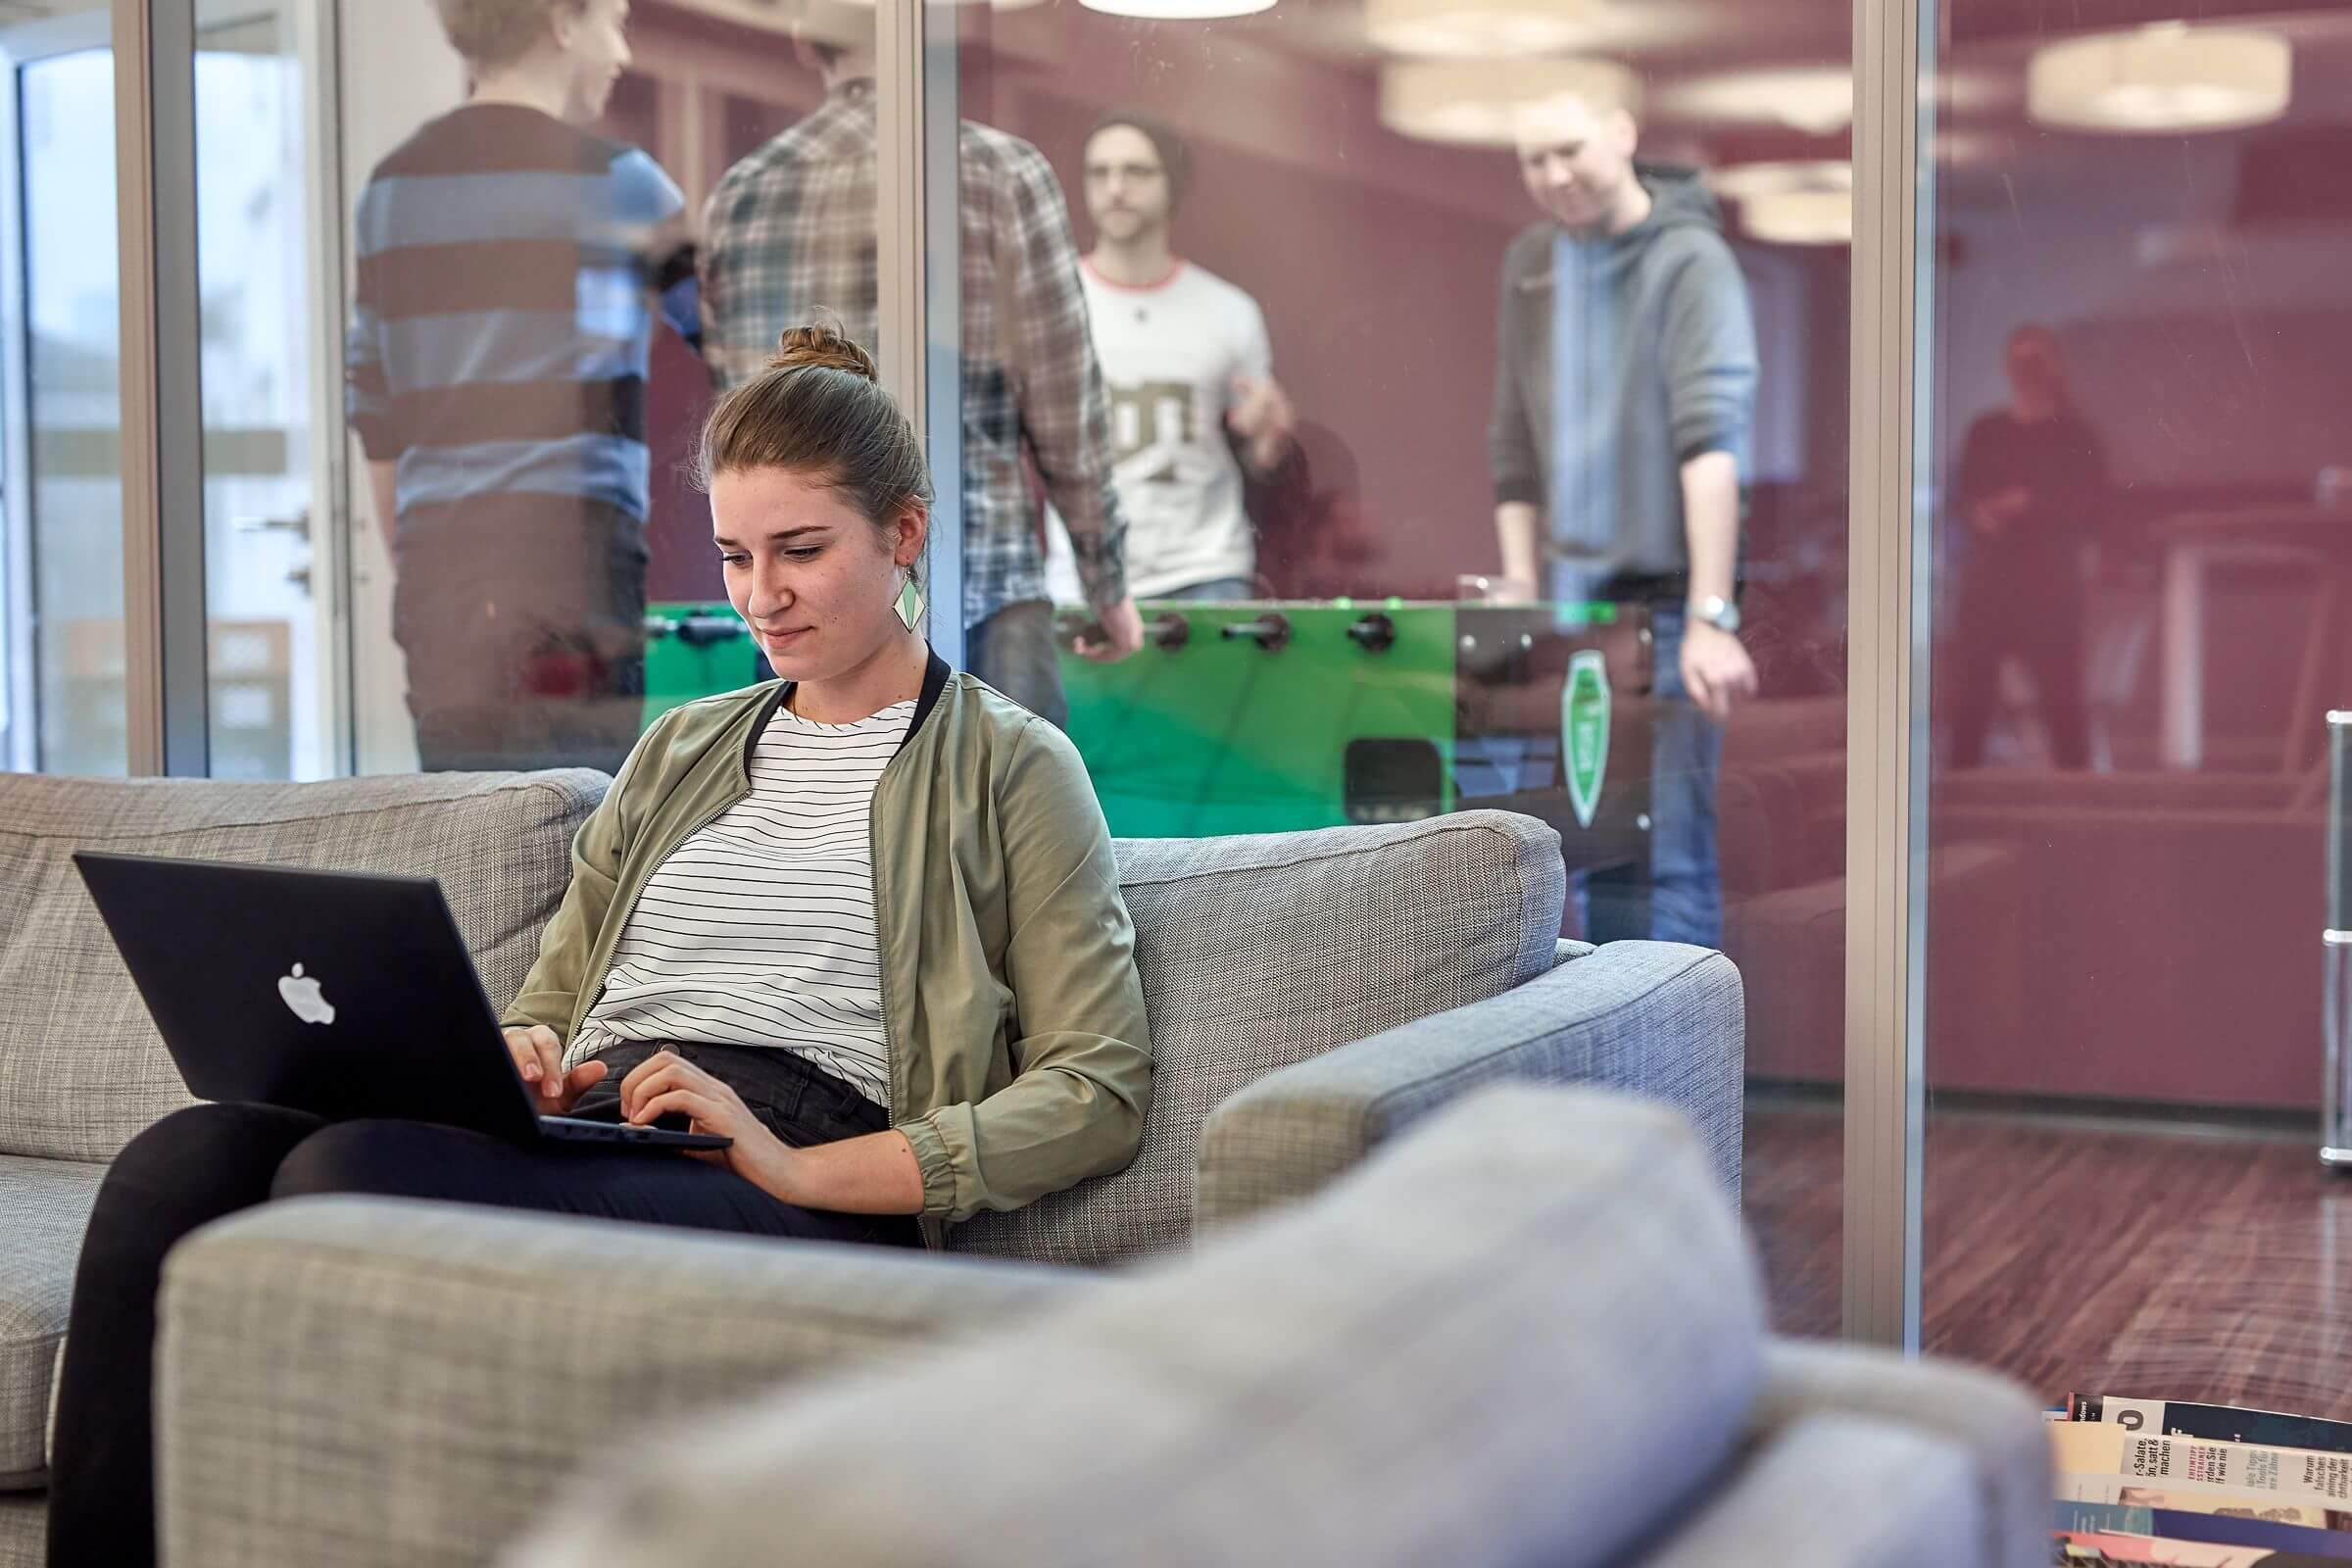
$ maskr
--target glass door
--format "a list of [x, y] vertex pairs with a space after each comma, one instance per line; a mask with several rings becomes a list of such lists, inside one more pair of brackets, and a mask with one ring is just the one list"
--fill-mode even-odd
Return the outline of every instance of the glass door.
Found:
[[2066, 9], [1943, 0], [1935, 143], [1941, 232], [1920, 254], [1934, 280], [1936, 609], [1927, 849], [1941, 870], [1927, 889], [1925, 1346], [2013, 1372], [2041, 1392], [2245, 1404], [2352, 1416], [2338, 1369], [2352, 1330], [2338, 1240], [2352, 1192], [2320, 1167], [2328, 711], [2352, 707], [2352, 201], [2341, 173], [2352, 151], [2352, 31], [2339, 5], [2283, 2], [2227, 22], [2181, 16], [2253, 7], [2098, 6], [2095, 29]]
[[335, 680], [337, 612], [331, 519], [319, 511], [321, 451], [317, 439], [315, 270], [323, 254], [305, 97], [319, 79], [300, 6], [228, 0], [199, 6], [194, 71], [202, 363], [208, 706], [213, 777], [316, 778], [346, 770], [342, 701]]
[[[1693, 26], [1690, 8], [1282, 0], [1280, 6], [1057, 0], [952, 8], [953, 91], [964, 127], [929, 124], [935, 192], [954, 177], [962, 198], [960, 363], [930, 394], [961, 401], [966, 638], [982, 676], [1066, 721], [1117, 834], [1254, 833], [1499, 807], [1556, 827], [1572, 885], [1563, 937], [1687, 941], [1727, 951], [1746, 978], [1744, 1199], [1787, 1331], [1838, 1332], [1844, 1010], [1847, 445], [1852, 64], [1847, 6], [1770, 0], [1740, 6], [1738, 24]], [[1124, 521], [1124, 585], [1151, 635], [1131, 658], [1104, 665], [1074, 656], [1070, 636], [1120, 607], [1109, 517]], [[1009, 304], [1008, 257], [1041, 280]]]
[[122, 773], [127, 763], [122, 610], [119, 277], [116, 243], [115, 75], [107, 5], [53, 6], [47, 20], [0, 26], [0, 67], [6, 73], [6, 175], [0, 201], [7, 240], [0, 262], [0, 501], [4, 504], [6, 551], [0, 555], [0, 723], [6, 727], [5, 766], [67, 773]]

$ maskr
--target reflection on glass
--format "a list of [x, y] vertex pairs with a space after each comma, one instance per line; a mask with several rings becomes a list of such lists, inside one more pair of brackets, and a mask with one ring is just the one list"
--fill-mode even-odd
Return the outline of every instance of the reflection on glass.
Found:
[[317, 778], [333, 771], [337, 752], [318, 683], [319, 613], [314, 608], [311, 539], [311, 415], [313, 336], [305, 311], [310, 214], [301, 131], [302, 65], [275, 21], [199, 30], [195, 72], [205, 480], [208, 713], [213, 777]]
[[30, 660], [36, 748], [19, 748], [15, 760], [59, 773], [115, 774], [128, 766], [122, 614], [120, 359], [113, 58], [103, 47], [53, 53], [59, 34], [5, 28], [0, 42], [35, 51], [15, 68], [22, 135], [16, 171], [24, 261], [23, 314], [7, 314], [19, 345], [30, 444], [9, 458], [8, 484], [30, 499], [27, 514], [10, 514], [28, 548], [9, 551], [11, 560], [31, 562], [30, 625], [8, 638], [9, 662]]
[[2352, 1413], [2332, 1367], [2352, 1329], [2332, 1252], [2336, 1194], [2314, 1169], [2322, 1078], [2326, 711], [2352, 706], [2346, 608], [2352, 528], [2339, 473], [2352, 452], [2352, 315], [2343, 302], [2352, 224], [2342, 178], [2352, 40], [2339, 6], [2288, 3], [2245, 24], [2213, 27], [2146, 7], [2123, 30], [2085, 34], [1989, 0], [1944, 0], [1937, 126], [1939, 242], [1933, 248], [1936, 592], [1929, 838], [1927, 1344], [1999, 1365], [2042, 1389]]
[[518, 2], [438, 8], [467, 86], [464, 103], [425, 121], [374, 167], [353, 219], [356, 281], [346, 352], [349, 410], [366, 451], [368, 490], [394, 563], [393, 635], [406, 659], [406, 696], [420, 764], [429, 769], [589, 765], [615, 770], [644, 722], [650, 466], [647, 417], [651, 342], [660, 318], [690, 344], [699, 340], [691, 226], [684, 194], [651, 155], [592, 130], [630, 59], [627, 0], [588, 0], [578, 9]]
[[[1265, 832], [1505, 808], [1549, 822], [1589, 898], [1571, 902], [1564, 935], [1678, 937], [1725, 947], [1748, 974], [1748, 1066], [1777, 1096], [1751, 1106], [1748, 1186], [1785, 1324], [1809, 1333], [1836, 1328], [1838, 1121], [1823, 1111], [1842, 1075], [1843, 614], [1848, 193], [1845, 87], [1850, 79], [1843, 13], [1773, 4], [1773, 54], [1754, 59], [1751, 27], [1689, 28], [1627, 7], [1579, 17], [1588, 55], [1520, 43], [1490, 59], [1454, 35], [1449, 9], [1288, 1], [1260, 19], [1167, 26], [1102, 17], [1073, 3], [961, 16], [956, 93], [967, 119], [1040, 150], [1073, 209], [1090, 343], [1105, 387], [1123, 570], [1141, 605], [1143, 648], [1115, 662], [1083, 657], [1102, 609], [1063, 528], [1048, 523], [1067, 721], [1115, 832], [1140, 836]], [[1742, 190], [1727, 222], [1714, 177], [1768, 163], [1814, 171]], [[1792, 190], [1837, 209], [1795, 228], [1772, 200]], [[1725, 89], [1795, 72], [1803, 94]], [[965, 416], [993, 411], [966, 359]], [[966, 264], [965, 314], [987, 304]]]

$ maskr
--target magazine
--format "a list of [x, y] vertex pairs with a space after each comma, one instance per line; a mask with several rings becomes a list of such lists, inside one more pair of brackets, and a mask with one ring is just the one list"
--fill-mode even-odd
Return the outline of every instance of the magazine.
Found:
[[2281, 1522], [2241, 1511], [2199, 1512], [2136, 1504], [2110, 1504], [2081, 1501], [2058, 1501], [2054, 1526], [2056, 1530], [2155, 1537], [2213, 1544], [2267, 1547], [2333, 1561], [2352, 1561], [2352, 1533]]
[[[2227, 1493], [2244, 1496], [2273, 1496], [2282, 1501], [2326, 1507], [2352, 1502], [2352, 1455], [2188, 1438], [2152, 1435], [2117, 1424], [2077, 1422], [2049, 1425], [2056, 1469], [2066, 1476], [2116, 1477], [2128, 1483], [2149, 1483], [2169, 1493], [2206, 1494]], [[2145, 1498], [2089, 1496], [2073, 1500], [2140, 1501]]]
[[2179, 1436], [2352, 1454], [2352, 1422], [2204, 1403], [2137, 1399], [2112, 1396], [2069, 1396], [2068, 1407], [2071, 1420], [2119, 1425], [2156, 1435]]
[[2249, 1519], [2318, 1530], [2339, 1528], [2329, 1521], [2352, 1516], [2317, 1505], [2284, 1500], [2275, 1495], [2169, 1488], [2109, 1473], [2094, 1474], [2059, 1472], [2055, 1496], [2062, 1503], [2082, 1503]]
[[2327, 1568], [2328, 1561], [2265, 1548], [2177, 1541], [2160, 1538], [2082, 1532], [2060, 1532], [2054, 1539], [2053, 1562], [2066, 1568], [2089, 1568], [2095, 1565], [2159, 1565], [2163, 1568]]

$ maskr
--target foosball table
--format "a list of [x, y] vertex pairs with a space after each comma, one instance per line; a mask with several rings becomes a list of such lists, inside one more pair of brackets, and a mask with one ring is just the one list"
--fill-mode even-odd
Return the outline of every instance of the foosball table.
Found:
[[[1089, 614], [1072, 609], [1060, 613], [1069, 735], [1086, 763], [1112, 834], [1122, 837], [1197, 837], [1410, 820], [1480, 807], [1524, 812], [1555, 827], [1572, 869], [1645, 859], [1650, 823], [1651, 634], [1645, 607], [1603, 603], [1504, 605], [1342, 599], [1322, 602], [1145, 603], [1145, 646], [1119, 663], [1095, 663], [1074, 652]], [[684, 702], [766, 678], [766, 666], [727, 604], [656, 604], [648, 616], [645, 720]]]

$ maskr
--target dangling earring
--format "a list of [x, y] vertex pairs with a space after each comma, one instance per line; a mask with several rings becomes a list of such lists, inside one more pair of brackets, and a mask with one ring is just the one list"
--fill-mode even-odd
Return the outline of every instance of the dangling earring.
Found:
[[918, 628], [927, 602], [920, 587], [910, 570], [896, 603], [897, 614], [910, 631]]

